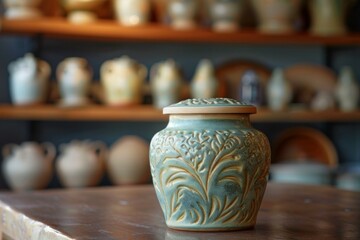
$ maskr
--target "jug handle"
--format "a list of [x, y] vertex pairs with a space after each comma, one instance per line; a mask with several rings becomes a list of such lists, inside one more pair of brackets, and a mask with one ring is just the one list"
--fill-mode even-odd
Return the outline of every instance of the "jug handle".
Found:
[[44, 142], [46, 143], [42, 143], [42, 147], [43, 147], [45, 152], [45, 156], [50, 160], [53, 161], [55, 157], [56, 151], [56, 150], [53, 144], [48, 142]]
[[61, 61], [63, 62], [60, 62], [56, 70], [56, 77], [58, 81], [61, 79], [61, 75], [63, 74], [64, 69], [65, 61]]
[[7, 145], [3, 146], [2, 152], [3, 156], [4, 159], [8, 158], [10, 154], [11, 155], [13, 153], [14, 149], [18, 147], [18, 145], [10, 143], [11, 144], [5, 144]]

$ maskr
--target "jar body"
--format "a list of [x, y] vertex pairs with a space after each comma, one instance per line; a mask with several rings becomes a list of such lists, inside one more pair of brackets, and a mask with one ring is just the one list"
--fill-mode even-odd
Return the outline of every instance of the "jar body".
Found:
[[270, 145], [265, 135], [251, 127], [248, 114], [207, 114], [205, 115], [171, 115], [169, 125], [153, 137], [150, 147], [150, 163], [154, 186], [168, 227], [176, 229], [198, 231], [224, 231], [250, 228], [255, 225], [257, 215], [265, 190], [269, 173], [270, 159]]

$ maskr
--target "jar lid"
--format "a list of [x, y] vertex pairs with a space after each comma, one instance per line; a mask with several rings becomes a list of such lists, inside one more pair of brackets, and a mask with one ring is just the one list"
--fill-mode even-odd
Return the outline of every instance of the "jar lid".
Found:
[[256, 107], [252, 105], [228, 98], [208, 98], [206, 99], [188, 99], [164, 108], [163, 110], [163, 114], [223, 114], [238, 114], [236, 113], [251, 114], [256, 113]]

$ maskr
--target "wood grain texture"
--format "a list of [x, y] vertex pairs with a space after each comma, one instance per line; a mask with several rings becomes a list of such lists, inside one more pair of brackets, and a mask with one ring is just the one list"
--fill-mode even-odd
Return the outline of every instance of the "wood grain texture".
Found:
[[97, 188], [82, 190], [52, 190], [40, 192], [18, 193], [0, 193], [1, 222], [3, 231], [12, 238], [25, 240], [40, 233], [46, 234], [44, 238], [34, 238], [38, 239], [77, 239], [81, 240], [98, 239], [104, 240], [121, 239], [135, 239], [198, 240], [207, 239], [211, 240], [260, 239], [360, 239], [360, 193], [344, 191], [328, 187], [303, 186], [299, 185], [269, 184], [259, 213], [256, 228], [251, 230], [218, 233], [214, 232], [205, 233], [187, 232], [172, 230], [166, 227], [163, 217], [152, 186], [135, 186], [111, 188]]
[[[96, 105], [87, 107], [71, 108], [63, 108], [52, 105], [24, 106], [16, 106], [4, 104], [0, 104], [0, 120], [26, 120], [49, 121], [135, 121], [168, 121], [168, 116], [162, 114], [162, 110], [154, 108], [150, 105], [146, 105], [115, 107], [111, 107]], [[360, 120], [360, 111], [348, 112], [333, 111], [317, 112], [303, 110], [295, 111], [274, 112], [264, 108], [260, 108], [256, 114], [251, 115], [251, 121], [254, 122], [355, 122]]]
[[353, 34], [330, 37], [317, 36], [306, 33], [278, 34], [268, 34], [260, 33], [254, 30], [244, 30], [232, 33], [219, 33], [203, 28], [181, 31], [172, 29], [168, 26], [154, 23], [145, 26], [133, 27], [128, 27], [122, 26], [113, 20], [100, 20], [95, 23], [87, 25], [78, 25], [68, 23], [65, 18], [55, 17], [33, 20], [12, 20], [2, 19], [2, 24], [1, 33], [14, 34], [28, 34], [32, 35], [37, 34], [53, 37], [81, 38], [90, 39], [113, 40], [130, 40], [147, 41], [204, 42], [224, 42], [258, 44], [295, 44], [328, 45], [360, 45], [360, 34]]

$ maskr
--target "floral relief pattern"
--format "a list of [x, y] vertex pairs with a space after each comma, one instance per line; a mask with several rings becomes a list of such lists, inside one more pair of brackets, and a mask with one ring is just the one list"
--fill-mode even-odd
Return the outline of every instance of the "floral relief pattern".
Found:
[[220, 106], [227, 105], [231, 106], [234, 105], [238, 106], [249, 105], [246, 103], [240, 102], [236, 100], [228, 98], [209, 98], [207, 99], [188, 99], [175, 104], [172, 106], [179, 106], [206, 105], [222, 105]]
[[193, 131], [165, 129], [155, 135], [151, 143], [150, 162], [154, 186], [167, 222], [171, 225], [188, 226], [196, 226], [200, 225], [210, 227], [227, 226], [231, 227], [250, 226], [255, 224], [257, 214], [266, 186], [270, 162], [270, 151], [268, 141], [262, 133], [255, 130], [213, 130]]

